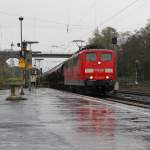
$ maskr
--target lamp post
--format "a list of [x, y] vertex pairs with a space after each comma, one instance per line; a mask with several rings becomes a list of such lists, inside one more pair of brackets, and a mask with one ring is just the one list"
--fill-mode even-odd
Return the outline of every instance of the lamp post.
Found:
[[19, 18], [20, 24], [20, 31], [21, 43], [21, 50], [23, 50], [22, 47], [23, 49], [22, 44], [22, 22], [24, 18], [20, 16]]
[[[21, 42], [20, 40], [21, 44], [21, 51], [23, 52], [22, 38], [22, 22], [24, 18], [20, 16], [19, 18], [20, 24], [20, 34]], [[23, 89], [23, 85], [21, 86], [21, 90], [20, 94], [23, 95], [24, 95]], [[21, 74], [22, 77], [23, 82], [24, 80], [24, 69], [22, 69], [22, 76]]]

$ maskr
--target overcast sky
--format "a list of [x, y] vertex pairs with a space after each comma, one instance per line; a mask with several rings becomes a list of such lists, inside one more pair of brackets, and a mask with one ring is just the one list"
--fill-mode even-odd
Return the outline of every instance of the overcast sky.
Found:
[[[34, 50], [38, 50], [50, 52], [63, 52], [70, 53], [76, 50], [75, 44], [70, 41], [78, 39], [87, 41], [87, 40], [91, 35], [94, 29], [97, 27], [101, 30], [107, 26], [111, 26], [115, 28], [120, 32], [129, 31], [133, 31], [140, 28], [146, 25], [147, 21], [150, 17], [150, 0], [0, 0], [0, 49], [10, 48], [10, 43], [13, 41], [15, 45], [20, 41], [20, 27], [19, 16], [24, 16], [23, 25], [23, 40], [35, 40], [40, 42], [37, 46], [33, 46]], [[52, 48], [51, 45], [57, 45], [62, 48]], [[68, 24], [68, 30], [66, 29]], [[16, 45], [14, 48], [17, 49]]]

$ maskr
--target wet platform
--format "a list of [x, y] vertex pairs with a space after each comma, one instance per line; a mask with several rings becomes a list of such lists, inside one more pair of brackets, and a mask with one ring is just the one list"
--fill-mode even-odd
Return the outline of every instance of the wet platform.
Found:
[[44, 88], [39, 89], [35, 89], [30, 93], [27, 91], [25, 91], [28, 100], [24, 101], [15, 101], [17, 102], [6, 101], [5, 99], [9, 94], [9, 90], [0, 90], [0, 150], [150, 150], [150, 110], [107, 101], [96, 98], [92, 98], [87, 96], [82, 96], [75, 94]]

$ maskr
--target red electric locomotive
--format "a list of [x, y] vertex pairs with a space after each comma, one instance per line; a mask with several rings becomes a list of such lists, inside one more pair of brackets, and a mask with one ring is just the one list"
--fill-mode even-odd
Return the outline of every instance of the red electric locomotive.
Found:
[[75, 91], [77, 90], [82, 91], [80, 90], [87, 91], [91, 91], [95, 93], [95, 92], [102, 93], [108, 92], [113, 90], [116, 77], [115, 62], [115, 55], [113, 50], [101, 49], [84, 49], [76, 53], [70, 58], [46, 73], [46, 78], [49, 83], [49, 85], [61, 87], [69, 88]]

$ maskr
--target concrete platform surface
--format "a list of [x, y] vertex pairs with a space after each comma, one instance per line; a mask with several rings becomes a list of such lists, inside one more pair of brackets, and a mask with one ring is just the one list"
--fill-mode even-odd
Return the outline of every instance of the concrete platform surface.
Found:
[[0, 150], [150, 150], [150, 110], [127, 105], [110, 102], [96, 98], [86, 97], [75, 94], [45, 88], [41, 88], [32, 90], [32, 92], [25, 91], [28, 100], [24, 101], [5, 101], [6, 97], [10, 94], [8, 90], [0, 90]]

